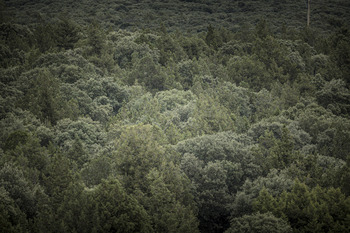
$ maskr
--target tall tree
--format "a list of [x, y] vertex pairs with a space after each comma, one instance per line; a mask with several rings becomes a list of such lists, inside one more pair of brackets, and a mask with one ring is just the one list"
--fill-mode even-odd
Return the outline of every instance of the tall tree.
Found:
[[310, 12], [311, 14], [310, 4], [311, 0], [307, 0], [307, 27], [311, 26], [310, 25]]
[[288, 223], [284, 220], [276, 217], [272, 214], [268, 212], [263, 214], [262, 213], [258, 213], [251, 215], [245, 215], [242, 217], [232, 219], [230, 228], [224, 232], [226, 233], [242, 233], [246, 232], [255, 233], [291, 233], [292, 229]]
[[143, 207], [138, 202], [136, 199], [128, 195], [123, 187], [117, 179], [109, 179], [104, 181], [98, 186], [93, 195], [94, 197], [93, 201], [96, 206], [98, 221], [98, 225], [94, 226], [97, 232], [117, 232], [121, 233], [138, 232], [152, 232], [152, 228], [150, 224], [149, 217]]

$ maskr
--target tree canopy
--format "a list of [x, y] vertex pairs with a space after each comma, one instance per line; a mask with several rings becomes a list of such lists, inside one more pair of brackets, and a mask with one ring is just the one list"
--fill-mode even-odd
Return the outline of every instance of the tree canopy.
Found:
[[0, 1], [0, 232], [160, 232], [201, 232], [205, 233], [264, 232], [350, 232], [350, 79], [349, 60], [350, 42], [348, 4], [346, 0], [312, 1], [310, 26], [306, 27], [306, 1], [281, 1], [220, 1], [198, 0], [152, 1], [125, 0], [111, 1], [27, 1]]

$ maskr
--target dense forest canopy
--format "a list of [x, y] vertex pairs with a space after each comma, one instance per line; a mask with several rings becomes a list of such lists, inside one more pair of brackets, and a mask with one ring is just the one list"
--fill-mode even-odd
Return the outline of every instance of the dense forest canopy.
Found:
[[346, 0], [311, 0], [310, 26], [306, 26], [307, 0], [228, 1], [190, 0], [155, 1], [123, 0], [74, 1], [70, 0], [1, 0], [0, 5], [0, 232], [200, 232], [204, 233], [261, 232], [350, 232], [350, 27], [350, 2]]
[[[275, 31], [281, 30], [281, 26], [284, 24], [288, 27], [300, 28], [306, 26], [307, 0], [218, 0], [214, 1], [210, 0], [164, 0], [160, 1], [146, 0], [100, 0], [96, 1], [84, 0], [75, 1], [69, 0], [53, 1], [55, 0], [36, 0], [32, 1], [24, 0], [1, 0], [6, 4], [7, 12], [13, 16], [12, 22], [21, 23], [37, 23], [41, 20], [52, 22], [60, 15], [64, 15], [72, 19], [79, 24], [87, 25], [96, 21], [102, 24], [106, 28], [135, 30], [157, 28], [163, 23], [169, 31], [174, 31], [179, 30], [189, 32], [199, 32], [206, 31], [208, 25], [211, 24], [235, 32], [240, 30], [242, 24], [256, 24], [262, 17], [269, 19], [271, 28]], [[345, 0], [311, 0], [311, 25], [325, 32], [329, 32], [333, 31], [335, 26], [350, 21], [350, 16], [348, 13], [350, 9], [350, 2]]]

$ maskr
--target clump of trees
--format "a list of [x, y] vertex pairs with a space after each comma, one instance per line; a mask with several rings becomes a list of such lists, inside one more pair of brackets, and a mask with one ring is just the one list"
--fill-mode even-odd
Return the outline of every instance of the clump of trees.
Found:
[[[276, 34], [265, 19], [253, 26], [246, 25], [237, 30], [211, 25], [201, 33], [169, 32], [164, 25], [158, 30], [141, 30], [107, 29], [96, 21], [85, 25], [76, 18], [55, 18], [53, 22], [39, 21], [23, 24], [9, 20], [9, 15], [1, 11], [0, 55], [0, 232], [310, 232], [349, 232], [350, 200], [349, 180], [350, 176], [349, 59], [349, 28], [343, 24], [327, 35], [318, 30], [285, 28]], [[201, 9], [210, 13], [212, 5], [205, 1], [182, 1], [186, 4], [206, 7]], [[124, 1], [117, 7], [121, 11], [133, 10]], [[236, 6], [247, 11], [254, 6], [241, 2]], [[317, 41], [312, 39], [316, 32], [322, 34]], [[153, 8], [161, 7], [154, 3]]]

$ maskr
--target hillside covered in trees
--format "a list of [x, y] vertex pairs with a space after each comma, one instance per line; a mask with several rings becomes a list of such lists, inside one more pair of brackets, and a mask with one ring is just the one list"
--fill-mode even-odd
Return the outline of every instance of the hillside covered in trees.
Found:
[[311, 24], [306, 28], [307, 4], [305, 0], [228, 1], [190, 0], [149, 1], [135, 0], [63, 1], [43, 0], [1, 0], [0, 5], [0, 232], [14, 233], [29, 232], [174, 232], [229, 233], [252, 232], [350, 232], [350, 27], [350, 2], [346, 0], [311, 0]]

